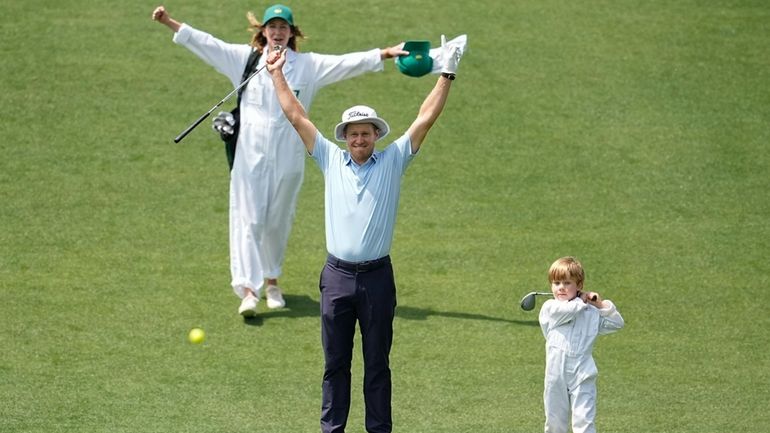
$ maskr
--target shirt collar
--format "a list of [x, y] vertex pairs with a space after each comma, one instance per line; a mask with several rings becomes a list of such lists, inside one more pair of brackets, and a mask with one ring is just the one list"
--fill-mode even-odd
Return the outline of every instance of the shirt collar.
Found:
[[[358, 164], [353, 161], [351, 155], [349, 151], [345, 151], [344, 154], [344, 161], [343, 161], [345, 166], [349, 166], [353, 164], [360, 167]], [[379, 151], [375, 150], [370, 158], [363, 164], [366, 165], [370, 163], [370, 160], [372, 164], [376, 163], [379, 157]]]

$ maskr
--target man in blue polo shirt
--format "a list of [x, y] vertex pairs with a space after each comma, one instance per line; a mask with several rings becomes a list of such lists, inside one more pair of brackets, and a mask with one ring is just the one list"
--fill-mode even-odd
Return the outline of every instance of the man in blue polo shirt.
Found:
[[360, 324], [365, 373], [364, 377], [365, 419], [367, 433], [384, 433], [392, 431], [391, 404], [391, 376], [389, 358], [393, 335], [392, 325], [396, 307], [396, 288], [389, 254], [397, 212], [402, 175], [418, 151], [428, 132], [443, 110], [462, 52], [457, 46], [447, 46], [442, 35], [444, 66], [436, 84], [421, 106], [417, 117], [407, 131], [381, 151], [375, 151], [375, 142], [389, 134], [390, 127], [371, 107], [354, 105], [343, 113], [341, 122], [335, 127], [335, 139], [347, 142], [347, 152], [323, 137], [312, 122], [288, 85], [282, 70], [286, 58], [285, 53], [271, 53], [267, 61], [279, 101], [287, 118], [297, 131], [308, 151], [323, 172], [325, 181], [325, 223], [328, 257], [320, 278], [322, 343], [325, 357], [321, 427], [323, 433], [344, 432], [350, 407], [351, 363], [356, 321]]

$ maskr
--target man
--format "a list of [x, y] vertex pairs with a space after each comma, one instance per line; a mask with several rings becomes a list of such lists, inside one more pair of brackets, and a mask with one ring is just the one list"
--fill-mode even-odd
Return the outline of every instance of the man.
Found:
[[375, 142], [388, 134], [390, 127], [368, 106], [354, 106], [344, 112], [340, 123], [335, 128], [335, 139], [347, 142], [347, 152], [323, 137], [308, 117], [286, 80], [282, 69], [286, 61], [286, 53], [271, 53], [267, 61], [279, 102], [287, 119], [297, 131], [307, 150], [322, 170], [325, 180], [325, 210], [326, 244], [329, 254], [320, 279], [322, 341], [325, 359], [321, 429], [324, 433], [344, 433], [350, 406], [351, 362], [356, 320], [360, 324], [365, 372], [364, 387], [367, 433], [392, 432], [391, 403], [391, 376], [389, 362], [396, 302], [396, 289], [389, 255], [399, 200], [401, 177], [443, 109], [462, 54], [460, 47], [448, 46], [442, 35], [444, 66], [436, 84], [422, 104], [417, 117], [405, 134], [381, 151], [375, 151]]
[[[246, 318], [256, 315], [259, 299], [264, 293], [268, 309], [285, 307], [285, 300], [278, 284], [305, 166], [303, 148], [275, 102], [276, 97], [270, 78], [258, 73], [245, 88], [240, 105], [241, 125], [231, 174], [229, 217], [231, 285], [241, 302], [237, 312]], [[288, 47], [286, 76], [303, 105], [309, 110], [316, 93], [325, 86], [370, 72], [383, 70], [383, 61], [407, 53], [401, 49], [403, 44], [390, 47], [340, 55], [298, 52], [298, 40], [304, 36], [294, 19], [293, 11], [285, 5], [274, 5], [265, 9], [261, 23], [250, 13], [248, 17], [254, 34], [250, 44], [228, 43], [172, 18], [163, 6], [158, 6], [151, 17], [174, 32], [174, 42], [187, 48], [230, 80], [234, 87], [238, 86], [250, 55], [256, 49], [263, 53], [257, 65], [264, 66], [265, 53], [273, 51], [276, 46]]]

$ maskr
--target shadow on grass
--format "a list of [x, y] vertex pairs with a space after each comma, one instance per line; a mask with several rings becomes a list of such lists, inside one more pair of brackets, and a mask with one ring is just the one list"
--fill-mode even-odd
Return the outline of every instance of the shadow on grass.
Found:
[[281, 317], [290, 318], [319, 317], [320, 307], [319, 302], [311, 298], [307, 295], [290, 295], [284, 294], [284, 298], [286, 302], [286, 308], [274, 310], [268, 310], [264, 302], [259, 302], [259, 313], [254, 317], [242, 319], [246, 325], [255, 326], [261, 326], [265, 320]]
[[398, 305], [396, 312], [396, 316], [407, 320], [425, 320], [430, 316], [434, 316], [458, 319], [484, 321], [502, 322], [528, 326], [539, 326], [539, 322], [536, 318], [532, 320], [520, 320], [496, 317], [479, 314], [470, 313], [450, 312], [440, 311], [429, 309], [420, 308]]
[[[264, 321], [279, 317], [290, 318], [319, 317], [320, 303], [306, 295], [284, 295], [287, 307], [282, 309], [274, 310], [269, 310], [260, 302], [261, 310], [257, 316], [249, 318], [244, 318], [244, 323], [250, 326], [262, 326]], [[398, 305], [396, 311], [396, 317], [407, 320], [425, 320], [430, 316], [467, 320], [502, 322], [535, 327], [539, 326], [538, 320], [520, 320], [489, 316], [480, 314], [438, 311], [437, 310]]]

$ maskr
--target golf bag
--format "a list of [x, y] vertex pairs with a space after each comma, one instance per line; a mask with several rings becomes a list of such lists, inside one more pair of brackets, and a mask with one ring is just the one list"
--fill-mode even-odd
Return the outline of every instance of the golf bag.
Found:
[[[240, 114], [239, 110], [242, 94], [246, 86], [244, 86], [237, 92], [237, 103], [234, 109], [230, 112], [235, 121], [232, 127], [232, 133], [226, 133], [220, 130], [220, 137], [224, 143], [227, 160], [230, 170], [232, 170], [234, 161], [239, 130], [240, 120]], [[241, 84], [247, 79], [255, 69], [261, 54], [259, 50], [256, 49], [251, 52], [242, 76]]]

